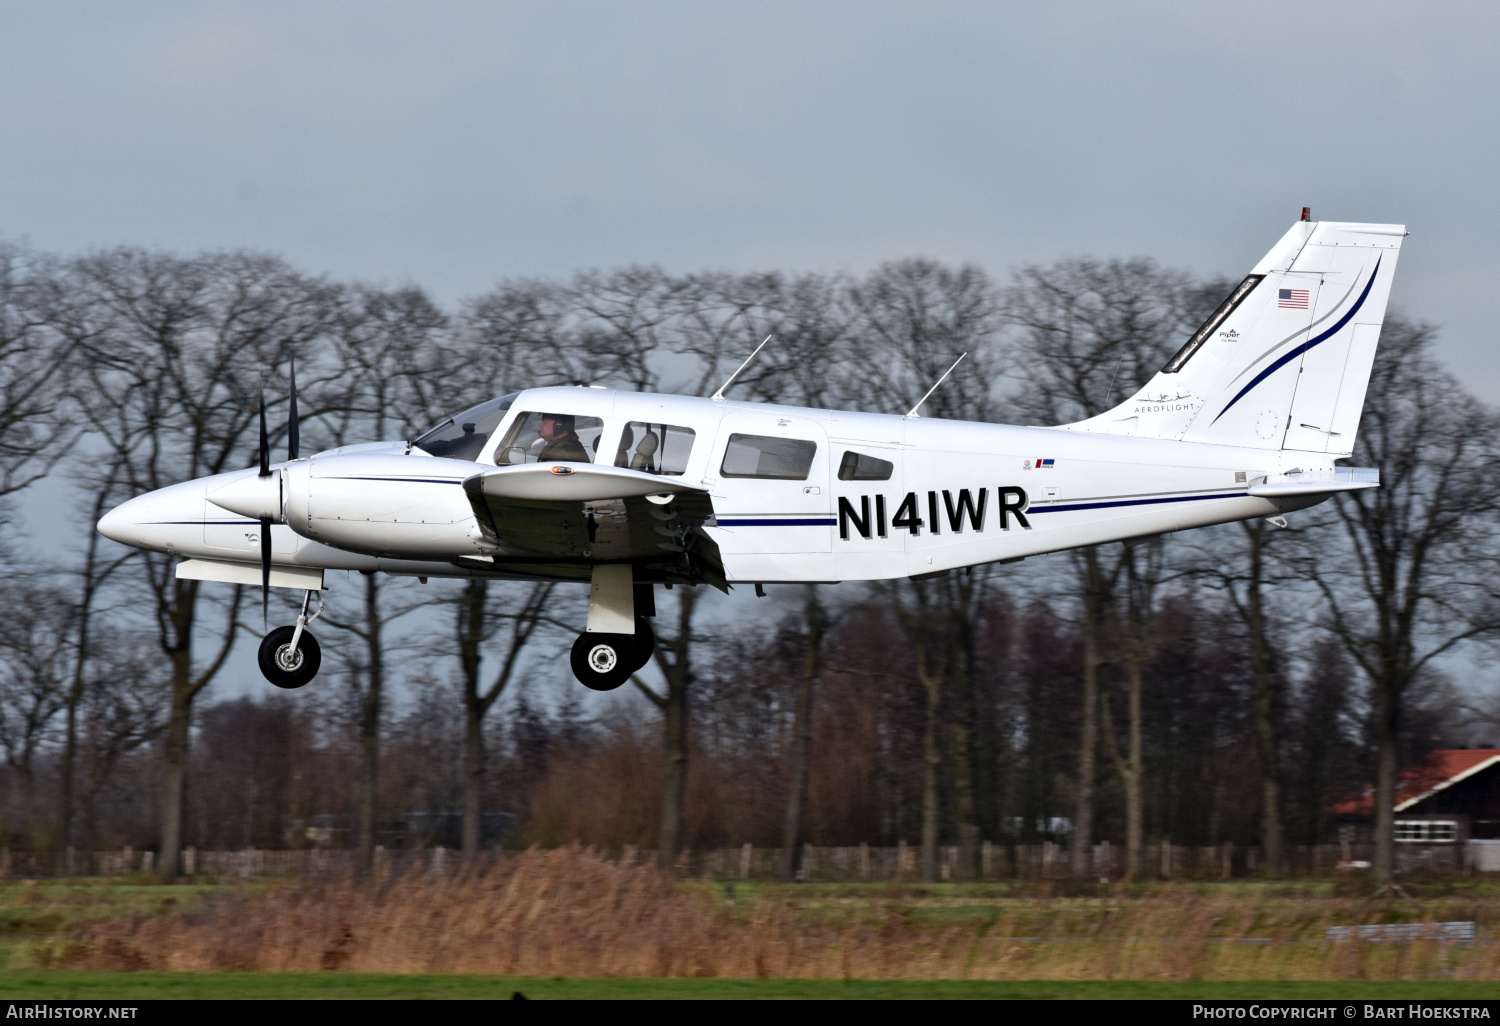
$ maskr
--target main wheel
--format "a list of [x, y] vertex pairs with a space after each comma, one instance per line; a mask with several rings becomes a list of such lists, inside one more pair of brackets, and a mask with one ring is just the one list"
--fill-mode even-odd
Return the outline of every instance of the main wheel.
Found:
[[641, 669], [650, 663], [655, 651], [655, 642], [654, 633], [647, 618], [638, 616], [636, 620], [636, 632], [634, 636], [634, 643], [635, 651], [633, 672]]
[[279, 688], [294, 689], [304, 686], [316, 675], [321, 663], [320, 646], [312, 635], [303, 629], [295, 653], [291, 648], [291, 642], [296, 629], [292, 626], [281, 626], [268, 633], [259, 647], [258, 660], [261, 671], [268, 681]]
[[608, 691], [616, 689], [627, 681], [638, 667], [635, 635], [584, 632], [572, 646], [570, 662], [575, 676], [584, 686], [597, 691]]

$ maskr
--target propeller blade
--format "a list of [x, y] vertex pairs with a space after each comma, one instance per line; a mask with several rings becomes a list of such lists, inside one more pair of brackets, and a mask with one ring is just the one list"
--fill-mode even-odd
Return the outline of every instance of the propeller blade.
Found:
[[290, 376], [290, 398], [288, 432], [288, 460], [298, 460], [300, 443], [299, 424], [295, 375], [295, 360], [292, 358]]
[[263, 620], [263, 628], [268, 624], [269, 577], [271, 569], [272, 553], [272, 542], [271, 521], [267, 519], [261, 519], [261, 565]]
[[260, 405], [259, 418], [259, 477], [270, 477], [269, 456], [269, 443], [266, 422], [264, 397], [262, 397]]

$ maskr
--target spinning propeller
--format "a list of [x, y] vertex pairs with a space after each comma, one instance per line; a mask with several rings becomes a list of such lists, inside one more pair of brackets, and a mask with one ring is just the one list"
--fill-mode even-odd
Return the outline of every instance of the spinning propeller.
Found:
[[[260, 536], [263, 624], [263, 628], [268, 619], [269, 581], [272, 557], [272, 518], [265, 516], [260, 516]], [[266, 479], [272, 476], [269, 464], [269, 442], [266, 422], [264, 397], [262, 395], [259, 413], [259, 479]]]
[[[268, 620], [269, 582], [272, 559], [272, 516], [259, 516], [263, 619], [263, 628]], [[290, 382], [288, 436], [288, 460], [297, 460], [300, 442], [295, 379], [295, 362], [293, 358], [290, 369]], [[270, 469], [269, 440], [266, 421], [264, 396], [262, 396], [259, 414], [259, 467], [258, 478], [263, 479], [273, 476]], [[280, 481], [277, 485], [277, 507], [280, 499]]]
[[[272, 560], [272, 525], [283, 520], [281, 475], [271, 469], [270, 447], [264, 399], [262, 395], [259, 410], [258, 473], [253, 476], [237, 476], [205, 497], [223, 509], [260, 522], [260, 553], [263, 621], [268, 619], [269, 585]], [[294, 364], [291, 379], [288, 432], [288, 459], [298, 459], [300, 447]]]

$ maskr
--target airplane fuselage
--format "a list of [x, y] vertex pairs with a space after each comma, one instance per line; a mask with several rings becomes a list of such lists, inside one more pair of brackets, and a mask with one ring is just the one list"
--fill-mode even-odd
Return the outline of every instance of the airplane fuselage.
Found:
[[[585, 462], [629, 468], [644, 433], [672, 440], [671, 471], [662, 462], [650, 473], [709, 493], [715, 516], [704, 529], [718, 546], [728, 582], [829, 582], [914, 577], [1081, 546], [1287, 512], [1326, 498], [1328, 493], [1250, 494], [1292, 472], [1333, 473], [1329, 454], [874, 414], [576, 387], [553, 387], [521, 391], [471, 461], [433, 456], [403, 441], [351, 446], [272, 466], [285, 483], [284, 522], [273, 525], [273, 561], [278, 572], [341, 569], [429, 577], [489, 575], [588, 580], [592, 563], [609, 558], [603, 549], [572, 565], [554, 560], [542, 568], [494, 554], [462, 485], [466, 479], [536, 457], [519, 446], [500, 451], [527, 415], [558, 414], [592, 426], [583, 437]], [[100, 530], [122, 542], [216, 564], [257, 563], [260, 522], [226, 511], [208, 497], [254, 469], [181, 483], [131, 500], [105, 517]], [[488, 552], [493, 569], [474, 564]]]

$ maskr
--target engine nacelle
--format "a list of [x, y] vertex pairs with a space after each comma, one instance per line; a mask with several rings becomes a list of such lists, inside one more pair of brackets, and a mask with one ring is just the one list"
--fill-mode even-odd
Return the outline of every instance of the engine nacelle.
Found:
[[300, 536], [349, 551], [408, 559], [451, 559], [480, 552], [478, 525], [461, 483], [467, 478], [489, 468], [462, 461], [413, 455], [334, 453], [286, 464], [285, 521]]

